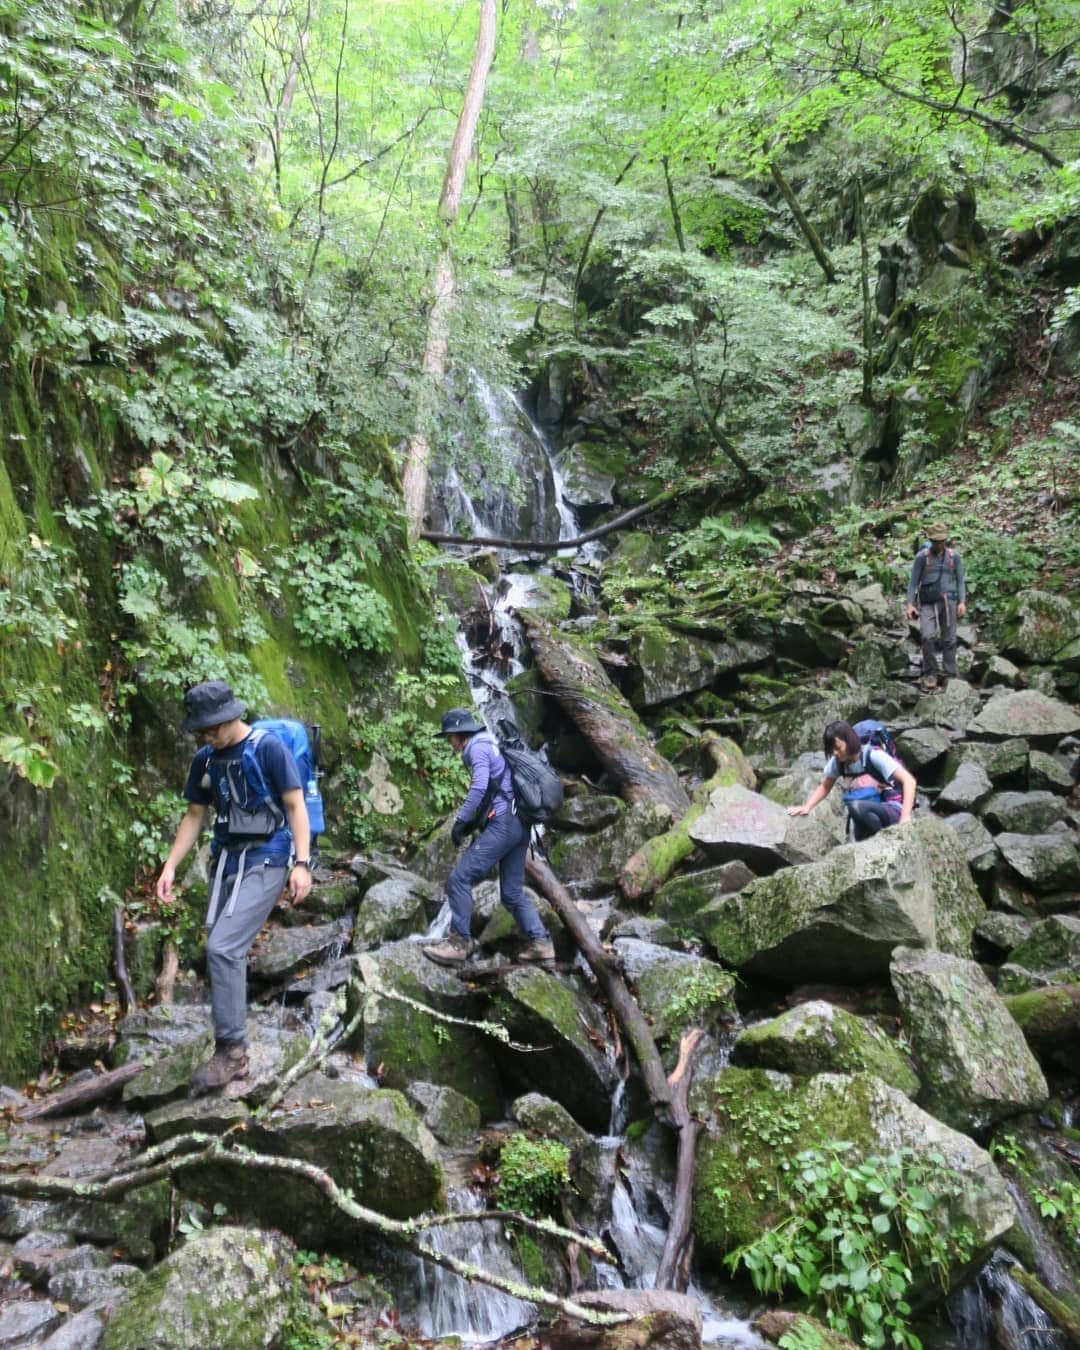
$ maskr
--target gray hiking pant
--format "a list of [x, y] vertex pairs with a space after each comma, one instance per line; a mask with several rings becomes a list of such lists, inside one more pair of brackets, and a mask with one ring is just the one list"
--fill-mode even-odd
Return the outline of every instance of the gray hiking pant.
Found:
[[275, 906], [287, 876], [287, 867], [258, 863], [245, 868], [242, 862], [239, 884], [236, 873], [223, 879], [216, 874], [211, 889], [211, 903], [207, 918], [209, 933], [206, 953], [215, 1037], [219, 1047], [246, 1043], [247, 998], [246, 993], [247, 956], [256, 936]]
[[951, 679], [957, 677], [957, 628], [956, 597], [945, 595], [935, 603], [919, 605], [919, 622], [922, 657], [922, 675], [935, 677], [938, 673], [937, 651], [940, 647], [941, 658], [944, 674]]

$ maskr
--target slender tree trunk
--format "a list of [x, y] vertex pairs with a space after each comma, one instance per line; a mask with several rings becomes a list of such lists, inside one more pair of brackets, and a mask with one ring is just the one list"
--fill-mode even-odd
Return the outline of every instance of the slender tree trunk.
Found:
[[862, 179], [856, 180], [856, 202], [857, 224], [860, 246], [860, 279], [861, 283], [863, 351], [861, 400], [864, 406], [870, 409], [873, 405], [872, 378], [873, 372], [873, 317], [869, 284], [869, 258], [865, 224], [865, 202]]
[[837, 279], [835, 269], [815, 228], [800, 206], [793, 190], [774, 159], [770, 164], [770, 170], [774, 180], [829, 283], [835, 283]]
[[430, 435], [436, 398], [445, 375], [449, 333], [449, 322], [454, 296], [454, 271], [449, 239], [460, 208], [468, 160], [471, 153], [495, 46], [496, 30], [496, 0], [481, 0], [480, 23], [477, 44], [461, 111], [450, 151], [438, 211], [444, 237], [437, 268], [422, 368], [422, 390], [417, 413], [417, 429], [408, 443], [403, 481], [406, 515], [411, 540], [417, 539], [422, 525], [428, 484], [428, 468], [431, 454]]

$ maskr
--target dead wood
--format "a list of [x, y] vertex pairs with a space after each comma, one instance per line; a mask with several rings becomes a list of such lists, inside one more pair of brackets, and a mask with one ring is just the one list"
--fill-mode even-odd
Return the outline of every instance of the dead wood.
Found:
[[143, 1071], [145, 1065], [140, 1061], [134, 1061], [85, 1081], [63, 1089], [35, 1103], [28, 1109], [22, 1112], [20, 1118], [24, 1120], [43, 1118], [71, 1113], [114, 1096], [126, 1083]]

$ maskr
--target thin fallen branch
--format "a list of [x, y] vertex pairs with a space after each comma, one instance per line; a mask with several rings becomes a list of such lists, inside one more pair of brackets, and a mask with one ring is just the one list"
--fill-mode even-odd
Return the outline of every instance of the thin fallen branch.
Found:
[[672, 1207], [663, 1251], [655, 1279], [655, 1288], [685, 1292], [688, 1286], [693, 1248], [693, 1235], [691, 1231], [692, 1197], [697, 1141], [702, 1124], [690, 1114], [688, 1102], [694, 1055], [704, 1032], [697, 1027], [682, 1035], [678, 1063], [667, 1081], [671, 1090], [670, 1113], [673, 1124], [679, 1132], [675, 1183]]
[[669, 489], [653, 498], [648, 502], [627, 511], [605, 524], [572, 539], [555, 541], [496, 537], [469, 537], [431, 531], [421, 531], [419, 537], [430, 542], [463, 545], [467, 546], [509, 548], [542, 552], [556, 552], [563, 549], [578, 547], [627, 526], [662, 506], [688, 489], [684, 487]]
[[113, 948], [115, 977], [120, 997], [121, 1012], [126, 1016], [138, 1003], [130, 978], [126, 962], [124, 912], [123, 906], [117, 904], [114, 908], [113, 925]]
[[125, 1084], [142, 1072], [145, 1066], [141, 1061], [136, 1061], [59, 1091], [42, 1100], [20, 1114], [20, 1120], [38, 1119], [61, 1115], [81, 1109], [88, 1105], [105, 1100], [117, 1094]]

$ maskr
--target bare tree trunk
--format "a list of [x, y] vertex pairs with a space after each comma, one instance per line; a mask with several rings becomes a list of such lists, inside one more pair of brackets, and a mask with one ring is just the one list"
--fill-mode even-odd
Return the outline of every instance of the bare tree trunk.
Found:
[[774, 180], [810, 247], [813, 254], [829, 283], [835, 283], [837, 279], [835, 269], [815, 228], [800, 206], [793, 190], [774, 159], [770, 164], [770, 170]]
[[669, 806], [675, 819], [681, 818], [691, 803], [672, 765], [655, 750], [635, 713], [607, 675], [597, 657], [587, 649], [572, 642], [535, 614], [525, 612], [522, 616], [537, 668], [564, 711], [570, 716], [627, 802], [659, 802]]
[[423, 362], [423, 388], [417, 414], [417, 429], [408, 443], [403, 481], [406, 515], [411, 539], [416, 539], [422, 526], [427, 489], [431, 449], [429, 440], [434, 402], [445, 375], [450, 316], [454, 295], [454, 273], [449, 237], [459, 211], [468, 160], [471, 153], [495, 46], [496, 30], [496, 0], [481, 0], [480, 26], [474, 58], [457, 127], [450, 150], [438, 211], [445, 238], [437, 267]]
[[167, 937], [163, 945], [161, 969], [155, 982], [156, 992], [156, 1000], [159, 1006], [167, 1005], [173, 1002], [175, 983], [178, 972], [179, 957], [176, 941], [171, 937]]
[[694, 1053], [705, 1032], [695, 1028], [682, 1035], [678, 1063], [667, 1081], [671, 1090], [670, 1111], [671, 1122], [679, 1132], [674, 1193], [665, 1244], [653, 1286], [658, 1289], [674, 1289], [684, 1293], [688, 1287], [693, 1250], [692, 1217], [692, 1192], [695, 1170], [697, 1140], [702, 1123], [691, 1115], [688, 1104]]
[[120, 998], [121, 1010], [125, 1016], [137, 1005], [137, 999], [130, 980], [126, 962], [124, 913], [123, 906], [117, 905], [114, 909], [113, 934], [114, 954], [114, 971]]
[[865, 223], [865, 199], [861, 176], [856, 182], [856, 203], [857, 225], [860, 247], [860, 274], [862, 309], [862, 326], [863, 348], [861, 401], [866, 408], [873, 408], [873, 319], [869, 283], [869, 259]]

